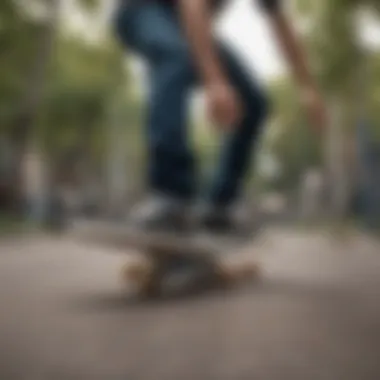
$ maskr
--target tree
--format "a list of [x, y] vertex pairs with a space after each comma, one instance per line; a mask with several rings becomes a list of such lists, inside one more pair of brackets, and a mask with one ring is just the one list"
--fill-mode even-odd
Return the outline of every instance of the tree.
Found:
[[320, 148], [320, 142], [313, 135], [312, 131], [307, 125], [307, 115], [305, 115], [302, 108], [297, 100], [297, 92], [295, 87], [290, 79], [286, 77], [273, 81], [269, 87], [274, 109], [274, 115], [271, 128], [275, 132], [271, 138], [266, 142], [268, 149], [278, 162], [282, 162], [281, 169], [281, 174], [274, 185], [282, 190], [291, 191], [297, 187], [304, 173], [310, 168], [321, 165]]
[[[17, 201], [15, 205], [18, 209], [23, 199], [23, 174], [24, 158], [36, 134], [36, 129], [45, 100], [46, 92], [46, 84], [50, 75], [51, 61], [56, 44], [57, 35], [61, 32], [60, 12], [61, 6], [61, 0], [30, 0], [26, 1], [4, 0], [0, 6], [0, 19], [1, 23], [0, 38], [1, 50], [0, 69], [2, 74], [0, 81], [0, 133], [6, 136], [8, 143], [11, 147], [13, 162], [13, 178], [9, 179], [12, 193]], [[97, 1], [77, 0], [83, 8], [92, 12], [96, 9]]]
[[[25, 156], [35, 131], [35, 126], [45, 98], [46, 84], [52, 55], [58, 30], [61, 0], [32, 0], [26, 1], [4, 0], [0, 8], [3, 28], [0, 33], [0, 40], [5, 47], [3, 51], [7, 53], [2, 65], [10, 75], [3, 75], [0, 87], [0, 96], [6, 100], [0, 114], [1, 120], [8, 128], [15, 159], [13, 187], [19, 203], [23, 197], [23, 188], [22, 169]], [[81, 0], [81, 4], [92, 10], [97, 2]]]
[[356, 163], [355, 154], [353, 149], [354, 133], [360, 112], [358, 98], [362, 93], [361, 78], [363, 61], [361, 47], [358, 41], [356, 13], [360, 6], [370, 6], [379, 11], [379, 3], [375, 0], [362, 1], [348, 0], [321, 0], [317, 2], [309, 0], [295, 0], [294, 2], [299, 13], [308, 19], [310, 27], [305, 37], [305, 41], [319, 76], [320, 81], [327, 96], [333, 116], [331, 127], [328, 132], [327, 172], [332, 192], [332, 208], [338, 216], [347, 214], [354, 189], [354, 173], [352, 165]]

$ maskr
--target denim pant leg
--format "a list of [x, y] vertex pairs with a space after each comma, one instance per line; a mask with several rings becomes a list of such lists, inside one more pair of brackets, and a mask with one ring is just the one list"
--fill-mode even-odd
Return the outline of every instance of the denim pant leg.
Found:
[[[142, 1], [137, 2], [119, 17], [118, 30], [122, 40], [146, 58], [150, 71], [150, 96], [148, 108], [148, 147], [149, 185], [154, 190], [181, 198], [189, 198], [195, 193], [195, 170], [194, 159], [187, 134], [187, 105], [189, 91], [196, 81], [196, 75], [189, 50], [178, 23], [178, 17], [170, 7]], [[242, 182], [249, 168], [252, 153], [260, 133], [260, 127], [267, 111], [266, 100], [260, 88], [254, 82], [235, 56], [226, 46], [219, 44], [220, 55], [232, 83], [242, 98], [244, 106], [244, 117], [241, 123], [235, 128], [235, 132], [226, 137], [221, 152], [220, 160], [208, 193], [209, 200], [217, 204], [228, 204], [234, 201], [242, 188]]]
[[255, 148], [261, 133], [263, 121], [267, 115], [268, 107], [268, 103], [264, 93], [235, 55], [227, 46], [221, 44], [220, 49], [221, 58], [226, 68], [231, 82], [240, 96], [243, 103], [244, 111], [244, 115], [240, 124], [233, 128], [231, 133], [225, 137], [221, 150], [218, 164], [207, 195], [208, 202], [218, 205], [228, 205], [234, 202], [239, 195], [242, 189], [244, 180], [252, 162], [252, 156], [255, 152]]
[[189, 143], [187, 123], [188, 119], [188, 108], [189, 92], [194, 84], [195, 77], [188, 48], [179, 26], [177, 16], [171, 7], [155, 3], [142, 1], [124, 9], [117, 19], [117, 30], [121, 40], [145, 59], [148, 65], [149, 77], [149, 95], [147, 111], [148, 174], [148, 182], [150, 190], [181, 199], [191, 198], [195, 192], [195, 169], [193, 153]]

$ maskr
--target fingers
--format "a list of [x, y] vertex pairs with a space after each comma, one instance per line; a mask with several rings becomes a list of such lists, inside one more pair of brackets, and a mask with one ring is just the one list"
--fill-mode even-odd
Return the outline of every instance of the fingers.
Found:
[[243, 110], [240, 99], [233, 89], [227, 85], [222, 85], [210, 89], [207, 95], [209, 116], [214, 123], [220, 127], [227, 130], [238, 124], [241, 119], [243, 114]]
[[224, 129], [230, 129], [240, 121], [242, 113], [240, 106], [236, 104], [229, 102], [222, 102], [214, 104], [216, 103], [210, 105], [210, 117], [213, 122]]

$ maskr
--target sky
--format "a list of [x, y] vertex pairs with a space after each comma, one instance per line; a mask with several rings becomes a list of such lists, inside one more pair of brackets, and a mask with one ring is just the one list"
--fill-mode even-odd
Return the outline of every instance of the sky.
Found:
[[[259, 9], [255, 1], [249, 0], [234, 0], [231, 4], [219, 24], [218, 31], [220, 35], [234, 43], [238, 51], [248, 64], [258, 75], [262, 80], [269, 80], [277, 76], [287, 70], [287, 66], [282, 56], [274, 39], [265, 16]], [[369, 12], [362, 14], [360, 20], [360, 31], [361, 37], [364, 42], [371, 50], [375, 49], [380, 50], [380, 25]]]
[[282, 73], [286, 67], [281, 55], [275, 43], [264, 14], [263, 15], [253, 1], [247, 0], [234, 0], [228, 8], [218, 25], [218, 33], [223, 37], [230, 41], [235, 45], [238, 52], [247, 63], [262, 79], [269, 79]]

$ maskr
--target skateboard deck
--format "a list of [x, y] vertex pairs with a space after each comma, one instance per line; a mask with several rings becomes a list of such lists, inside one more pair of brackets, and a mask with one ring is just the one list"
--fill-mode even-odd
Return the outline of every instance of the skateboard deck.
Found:
[[258, 262], [249, 255], [244, 254], [243, 247], [250, 242], [250, 237], [211, 237], [199, 232], [190, 232], [179, 235], [179, 234], [140, 231], [119, 223], [92, 221], [78, 221], [73, 225], [76, 236], [83, 240], [89, 241], [124, 251], [128, 254], [134, 249], [140, 253], [140, 259], [134, 262], [128, 263], [122, 268], [121, 278], [124, 283], [131, 285], [138, 295], [146, 297], [157, 297], [174, 288], [178, 292], [189, 292], [212, 287], [228, 287], [257, 278], [260, 272]]

